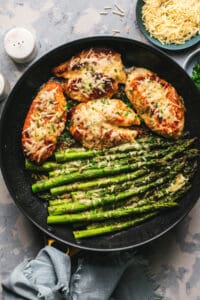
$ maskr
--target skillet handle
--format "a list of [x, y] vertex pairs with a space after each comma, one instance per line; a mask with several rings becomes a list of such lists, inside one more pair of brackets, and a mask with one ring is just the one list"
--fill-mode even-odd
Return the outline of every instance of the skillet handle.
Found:
[[65, 245], [53, 239], [47, 238], [46, 241], [46, 245], [53, 247], [63, 252], [67, 255], [71, 257], [72, 256], [78, 253], [79, 251], [80, 253], [80, 249], [74, 247], [68, 246]]

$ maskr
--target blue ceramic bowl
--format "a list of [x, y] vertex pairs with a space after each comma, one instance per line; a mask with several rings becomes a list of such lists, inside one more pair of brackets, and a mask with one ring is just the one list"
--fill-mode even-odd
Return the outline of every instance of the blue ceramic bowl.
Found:
[[183, 44], [163, 44], [157, 39], [151, 36], [149, 32], [146, 29], [142, 19], [142, 8], [144, 4], [144, 2], [143, 0], [139, 0], [137, 1], [136, 10], [136, 17], [139, 28], [144, 35], [147, 39], [148, 40], [155, 45], [161, 48], [168, 50], [176, 51], [186, 49], [200, 42], [200, 36], [199, 34], [193, 37], [189, 40], [187, 41]]

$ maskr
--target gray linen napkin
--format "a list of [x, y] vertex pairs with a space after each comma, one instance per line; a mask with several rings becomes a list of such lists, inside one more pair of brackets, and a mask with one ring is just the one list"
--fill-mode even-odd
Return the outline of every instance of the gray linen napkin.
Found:
[[27, 299], [34, 300], [38, 299], [43, 300], [58, 300], [62, 299], [71, 300], [149, 300], [162, 299], [154, 290], [152, 279], [147, 277], [146, 262], [137, 256], [134, 251], [130, 251], [109, 253], [98, 253], [84, 252], [84, 254], [79, 256], [74, 272], [71, 270], [73, 262], [69, 256], [58, 250], [52, 247], [47, 246], [38, 253], [36, 258], [30, 261], [26, 260], [15, 268], [7, 280], [3, 281], [3, 300], [19, 300]]

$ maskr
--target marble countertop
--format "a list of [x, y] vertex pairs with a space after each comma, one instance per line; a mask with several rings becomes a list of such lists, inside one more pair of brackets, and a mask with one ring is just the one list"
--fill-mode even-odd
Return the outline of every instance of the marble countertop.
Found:
[[[132, 38], [147, 43], [147, 41], [139, 30], [137, 26], [135, 15], [135, 10], [136, 0], [119, 0], [118, 2], [125, 11], [125, 17], [113, 15], [110, 11], [108, 15], [99, 14], [104, 10], [105, 6], [114, 8], [114, 1], [108, 0], [75, 0], [71, 1], [67, 0], [62, 0], [58, 1], [52, 0], [36, 1], [26, 0], [0, 0], [0, 70], [9, 80], [11, 87], [15, 84], [21, 75], [29, 65], [23, 65], [15, 64], [5, 53], [3, 47], [3, 39], [6, 32], [14, 26], [21, 26], [30, 29], [35, 35], [37, 39], [37, 58], [54, 48], [69, 41], [84, 37], [98, 35], [113, 35], [113, 30], [120, 30], [116, 35]], [[143, 254], [149, 263], [154, 274], [159, 287], [165, 296], [164, 299], [169, 300], [184, 300], [189, 299], [196, 300], [200, 300], [200, 202], [197, 203], [188, 216], [178, 225], [172, 230], [164, 236], [142, 249]], [[7, 276], [14, 267], [26, 257], [33, 257], [44, 244], [43, 236], [21, 213], [15, 205], [8, 191], [0, 173], [0, 282]], [[199, 47], [199, 44], [187, 50], [181, 51], [177, 53], [168, 52], [181, 66], [188, 55], [193, 51]], [[4, 106], [1, 103], [0, 112]]]

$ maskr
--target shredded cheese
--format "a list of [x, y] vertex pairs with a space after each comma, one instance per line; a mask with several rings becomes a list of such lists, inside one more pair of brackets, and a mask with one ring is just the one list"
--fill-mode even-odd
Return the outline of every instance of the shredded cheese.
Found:
[[142, 8], [142, 18], [145, 26], [147, 30], [151, 36], [156, 38], [163, 44], [169, 44], [173, 43], [178, 44], [182, 44], [194, 36], [200, 33], [200, 0], [144, 0], [145, 3]]
[[179, 190], [183, 187], [187, 180], [187, 178], [182, 174], [178, 174], [175, 179], [174, 182], [173, 181], [167, 189], [167, 192], [172, 193], [174, 193]]
[[123, 10], [119, 5], [120, 4], [115, 3], [114, 5], [117, 9], [118, 10], [123, 14], [125, 14], [124, 8]]
[[176, 102], [172, 101], [171, 102], [169, 98], [166, 102], [168, 91], [169, 93], [168, 89], [163, 88], [163, 87], [160, 83], [155, 80], [150, 81], [147, 77], [139, 84], [138, 89], [143, 96], [144, 97], [149, 100], [148, 101], [149, 109], [160, 117], [166, 119], [168, 119], [168, 123], [172, 123], [179, 120], [176, 114], [176, 110], [171, 108], [175, 107], [177, 107], [181, 106], [176, 103]]
[[74, 86], [74, 89], [77, 90], [81, 91], [81, 92], [84, 96], [88, 97], [92, 94], [94, 89], [98, 89], [99, 93], [103, 95], [105, 94], [106, 90], [106, 84], [113, 88], [112, 79], [103, 74], [98, 73], [94, 74], [91, 72], [82, 72], [81, 79], [80, 81], [80, 78], [75, 79], [71, 79], [68, 81], [69, 87], [73, 82]]
[[115, 57], [112, 56], [112, 52], [106, 53], [101, 52], [100, 55], [97, 55], [94, 49], [92, 47], [87, 53], [79, 56], [73, 57], [72, 58], [70, 61], [69, 67], [72, 71], [77, 64], [84, 65], [85, 65], [91, 68], [95, 68], [95, 71], [97, 67], [104, 66], [110, 64], [115, 63]]
[[108, 15], [108, 12], [103, 12], [105, 11], [98, 13], [101, 15]]
[[112, 11], [113, 14], [123, 17], [125, 16], [125, 14], [118, 11]]

